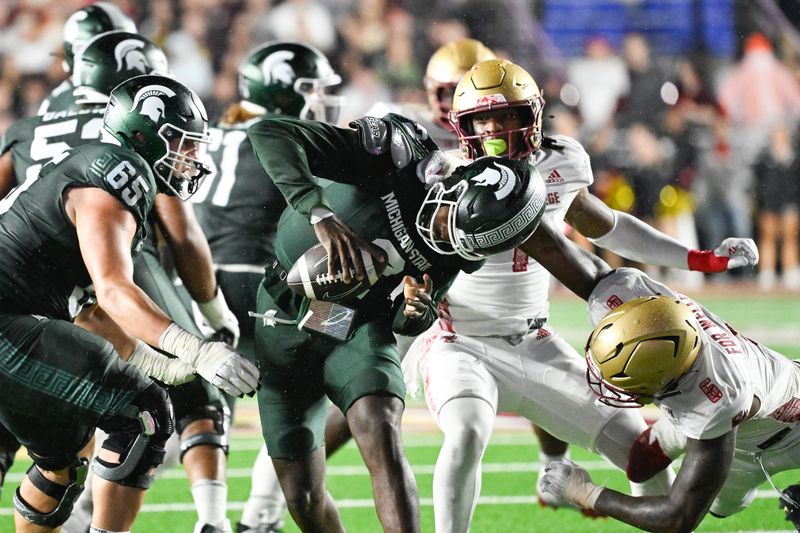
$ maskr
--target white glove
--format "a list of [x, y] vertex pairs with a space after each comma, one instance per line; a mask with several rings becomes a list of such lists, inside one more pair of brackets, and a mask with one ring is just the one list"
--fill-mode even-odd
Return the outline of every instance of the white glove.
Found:
[[225, 343], [207, 341], [195, 336], [173, 323], [164, 331], [159, 340], [159, 348], [166, 352], [173, 354], [192, 367], [205, 379], [232, 396], [240, 396], [254, 393], [258, 385], [259, 371], [255, 366]]
[[427, 190], [437, 183], [449, 177], [456, 168], [467, 164], [466, 162], [454, 156], [449, 155], [444, 152], [439, 150], [435, 150], [418, 163], [416, 169], [417, 176], [425, 185]]
[[160, 353], [141, 341], [137, 340], [136, 347], [128, 359], [128, 363], [138, 368], [147, 375], [169, 385], [179, 385], [192, 381], [195, 377], [195, 373], [194, 369], [179, 359], [168, 357]]
[[197, 304], [200, 311], [208, 324], [216, 333], [220, 335], [222, 341], [235, 348], [237, 347], [240, 335], [240, 331], [237, 318], [229, 308], [222, 292], [218, 286], [215, 296], [207, 302]]
[[730, 259], [727, 265], [728, 270], [735, 268], [746, 266], [754, 266], [758, 264], [759, 260], [759, 254], [758, 249], [753, 239], [747, 238], [727, 238], [718, 246], [714, 250], [714, 255], [722, 257], [729, 257]]
[[554, 506], [563, 506], [565, 501], [586, 509], [593, 509], [596, 502], [604, 488], [593, 484], [587, 471], [572, 461], [565, 459], [561, 461], [553, 461], [548, 464], [545, 470], [545, 475], [538, 480], [538, 487], [545, 503]]

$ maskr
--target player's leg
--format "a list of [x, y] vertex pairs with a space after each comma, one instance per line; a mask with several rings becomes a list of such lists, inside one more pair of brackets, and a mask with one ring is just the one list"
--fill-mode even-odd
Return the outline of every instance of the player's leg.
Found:
[[479, 340], [459, 336], [443, 341], [424, 342], [420, 359], [420, 367], [424, 380], [427, 405], [444, 434], [444, 441], [436, 462], [433, 481], [433, 495], [436, 530], [459, 532], [468, 531], [481, 488], [481, 461], [495, 422], [498, 400], [497, 383], [481, 362], [475, 357], [476, 352], [484, 352], [484, 347]]
[[[517, 407], [508, 406], [560, 439], [606, 456], [613, 463], [625, 471], [628, 451], [647, 426], [639, 412], [609, 407], [596, 401], [585, 381], [585, 361], [563, 338], [547, 329], [542, 328], [527, 336], [516, 348], [517, 360], [504, 361], [503, 357], [511, 355], [511, 351], [500, 351], [495, 359], [484, 362], [503, 388], [519, 395]], [[665, 493], [669, 486], [668, 473], [649, 482], [653, 488], [646, 488], [648, 492]], [[501, 346], [506, 342], [502, 339], [488, 339], [486, 345]], [[501, 394], [500, 410], [507, 409]]]
[[237, 533], [268, 533], [281, 530], [283, 523], [283, 516], [286, 509], [286, 503], [275, 468], [268, 454], [266, 446], [262, 446], [253, 465], [251, 475], [251, 488], [243, 510], [241, 519], [237, 526]]
[[[198, 517], [194, 530], [198, 531], [207, 524], [227, 532], [232, 528], [226, 517], [227, 501], [226, 465], [228, 448], [229, 412], [220, 392], [199, 378], [187, 384], [168, 388], [175, 410], [178, 434], [181, 442], [179, 459], [187, 473]], [[173, 321], [186, 330], [201, 336], [192, 314], [180, 297], [171, 278], [160, 263], [155, 251], [146, 247], [134, 261], [134, 281]]]
[[[278, 324], [270, 326], [258, 321], [255, 330], [256, 362], [261, 372], [261, 389], [257, 392], [263, 436], [277, 473], [291, 515], [302, 531], [344, 531], [336, 507], [325, 486], [324, 426], [328, 407], [323, 374], [325, 356], [331, 348], [330, 342], [298, 330], [294, 325]], [[257, 310], [260, 314], [275, 309], [277, 318], [284, 320], [294, 319], [298, 313], [299, 299], [272, 272], [268, 272], [258, 292]]]
[[[4, 392], [0, 407], [0, 421], [28, 450], [35, 462], [15, 496], [15, 520], [18, 531], [48, 531], [61, 525], [67, 519], [77, 498], [83, 489], [88, 460], [78, 455], [91, 439], [95, 425], [115, 416], [133, 416], [136, 426], [133, 436], [140, 434], [154, 441], [167, 436], [172, 430], [171, 410], [164, 392], [140, 372], [122, 361], [108, 342], [67, 322], [24, 315], [3, 315], [0, 319], [0, 329], [7, 344], [0, 358], [0, 378]], [[107, 529], [123, 531], [129, 528], [140, 504], [140, 491], [119, 501], [128, 510], [105, 525]], [[142, 432], [139, 414], [147, 410], [145, 418], [151, 421], [146, 432]]]
[[419, 531], [419, 506], [416, 482], [403, 450], [400, 424], [404, 407], [405, 388], [394, 338], [387, 323], [379, 320], [360, 325], [347, 342], [338, 345], [325, 360], [324, 379], [328, 396], [346, 415], [348, 424], [371, 476], [376, 509], [384, 529], [388, 531]]

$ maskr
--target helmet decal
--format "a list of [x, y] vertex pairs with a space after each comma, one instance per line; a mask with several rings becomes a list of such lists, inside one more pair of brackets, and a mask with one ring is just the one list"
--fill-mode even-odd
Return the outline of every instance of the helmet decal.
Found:
[[146, 45], [143, 41], [136, 39], [127, 39], [117, 44], [114, 53], [118, 72], [125, 68], [125, 70], [137, 70], [142, 73], [147, 73], [147, 61], [141, 49]]
[[517, 180], [515, 173], [507, 167], [497, 163], [495, 167], [488, 167], [479, 174], [469, 179], [474, 182], [479, 186], [492, 186], [497, 185], [497, 189], [494, 193], [497, 200], [501, 200], [506, 197], [514, 190]]
[[545, 186], [542, 179], [535, 180], [534, 189], [528, 201], [516, 214], [503, 224], [491, 230], [470, 235], [465, 235], [466, 242], [476, 250], [489, 248], [504, 243], [524, 229], [529, 227], [541, 217], [545, 203], [546, 195]]
[[508, 103], [504, 95], [498, 93], [496, 94], [492, 94], [479, 97], [476, 101], [476, 106], [491, 106], [495, 104], [504, 103]]
[[274, 52], [265, 58], [261, 66], [265, 83], [271, 83], [280, 82], [288, 85], [292, 85], [296, 77], [294, 69], [289, 62], [294, 59], [295, 55], [294, 51], [285, 50]]
[[164, 117], [165, 105], [164, 101], [160, 97], [162, 96], [170, 98], [175, 96], [175, 92], [167, 87], [160, 85], [153, 85], [144, 87], [137, 92], [133, 100], [132, 106], [129, 111], [131, 112], [138, 107], [141, 100], [142, 105], [139, 114], [145, 115], [155, 122], [158, 122], [159, 118]]

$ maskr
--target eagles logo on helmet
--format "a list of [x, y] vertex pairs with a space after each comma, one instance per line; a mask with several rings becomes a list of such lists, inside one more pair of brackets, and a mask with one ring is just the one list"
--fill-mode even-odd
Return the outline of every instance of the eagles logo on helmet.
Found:
[[[524, 161], [493, 157], [484, 157], [458, 169], [450, 178], [431, 187], [418, 213], [416, 223], [417, 230], [427, 245], [438, 253], [445, 255], [457, 254], [466, 259], [475, 261], [522, 244], [535, 231], [544, 212], [546, 204], [546, 194], [544, 182], [536, 169]], [[442, 231], [441, 226], [444, 220], [446, 231]]]

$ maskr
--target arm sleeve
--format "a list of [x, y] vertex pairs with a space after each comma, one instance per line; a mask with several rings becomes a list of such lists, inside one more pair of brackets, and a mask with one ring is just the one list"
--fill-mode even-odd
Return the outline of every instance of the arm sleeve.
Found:
[[392, 331], [400, 335], [409, 336], [416, 336], [421, 334], [431, 327], [438, 316], [438, 306], [455, 280], [457, 274], [447, 276], [442, 276], [440, 279], [432, 278], [434, 290], [431, 303], [423, 316], [417, 319], [412, 319], [404, 315], [405, 302], [405, 298], [402, 291], [395, 299], [392, 310], [393, 321], [392, 324]]
[[596, 245], [614, 252], [628, 259], [651, 265], [661, 266], [689, 270], [688, 257], [690, 249], [678, 241], [632, 216], [626, 213], [614, 210], [614, 224], [611, 230], [603, 236], [590, 240]]
[[315, 183], [314, 176], [328, 179], [332, 181], [357, 185], [368, 183], [370, 177], [384, 175], [393, 169], [391, 159], [384, 155], [377, 156], [367, 153], [360, 145], [355, 131], [338, 128], [319, 122], [279, 118], [268, 118], [249, 127], [248, 134], [259, 162], [292, 207], [308, 219], [312, 208], [319, 206], [330, 208], [324, 199], [322, 188]]

